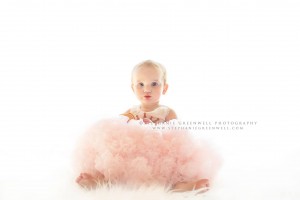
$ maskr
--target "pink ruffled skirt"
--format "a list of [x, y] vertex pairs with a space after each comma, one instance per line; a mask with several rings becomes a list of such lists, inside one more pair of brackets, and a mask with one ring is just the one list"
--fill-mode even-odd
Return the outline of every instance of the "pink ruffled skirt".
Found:
[[85, 172], [93, 175], [100, 173], [104, 175], [106, 180], [117, 183], [121, 183], [139, 185], [143, 184], [156, 183], [162, 184], [166, 186], [181, 182], [196, 181], [202, 179], [207, 179], [212, 180], [215, 176], [221, 164], [220, 156], [211, 147], [207, 142], [193, 138], [190, 132], [183, 130], [178, 130], [174, 129], [173, 125], [164, 125], [164, 130], [158, 130], [149, 125], [141, 125], [141, 121], [132, 120], [127, 124], [127, 117], [122, 116], [114, 118], [106, 119], [101, 120], [93, 125], [82, 137], [79, 142], [75, 152], [75, 168], [77, 173]]

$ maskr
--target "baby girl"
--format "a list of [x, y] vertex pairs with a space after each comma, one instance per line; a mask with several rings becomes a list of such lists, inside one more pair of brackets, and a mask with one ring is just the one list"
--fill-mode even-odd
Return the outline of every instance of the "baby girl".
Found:
[[[213, 177], [220, 163], [216, 155], [203, 145], [205, 147], [199, 147], [186, 133], [170, 132], [160, 134], [152, 130], [149, 135], [149, 127], [145, 128], [144, 124], [152, 123], [156, 124], [178, 119], [176, 113], [173, 109], [159, 103], [161, 96], [166, 94], [168, 88], [166, 70], [161, 64], [151, 60], [147, 60], [136, 65], [132, 71], [131, 78], [131, 88], [141, 104], [132, 107], [125, 112], [120, 118], [121, 123], [114, 120], [113, 125], [109, 120], [101, 122], [99, 126], [90, 131], [91, 133], [85, 141], [90, 141], [90, 143], [84, 142], [83, 152], [81, 161], [85, 163], [81, 168], [81, 172], [75, 181], [81, 186], [87, 188], [95, 188], [96, 186], [110, 182], [121, 183], [138, 183], [148, 185], [152, 183], [159, 183], [167, 186], [173, 191], [187, 191], [199, 189], [203, 192], [209, 190], [209, 179]], [[117, 133], [120, 129], [124, 130], [121, 134]], [[137, 166], [143, 166], [143, 168], [137, 168]], [[83, 159], [90, 159], [87, 162]], [[98, 143], [94, 143], [97, 139]], [[182, 152], [184, 148], [186, 152]]]

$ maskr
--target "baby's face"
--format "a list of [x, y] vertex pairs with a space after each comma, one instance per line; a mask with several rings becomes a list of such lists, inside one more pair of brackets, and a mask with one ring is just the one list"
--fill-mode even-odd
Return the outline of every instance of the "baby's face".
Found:
[[135, 71], [132, 78], [132, 88], [136, 96], [141, 103], [145, 105], [154, 105], [158, 104], [160, 99], [161, 95], [165, 93], [167, 89], [167, 85], [164, 84], [162, 72], [158, 69], [154, 67], [142, 66]]

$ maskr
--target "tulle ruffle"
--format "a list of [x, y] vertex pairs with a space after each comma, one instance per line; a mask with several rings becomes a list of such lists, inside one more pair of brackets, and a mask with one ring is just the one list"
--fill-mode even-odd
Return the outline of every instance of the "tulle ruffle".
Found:
[[92, 174], [102, 173], [106, 179], [112, 182], [132, 184], [138, 184], [159, 183], [165, 185], [171, 185], [178, 182], [195, 181], [205, 178], [212, 180], [215, 176], [221, 164], [221, 159], [215, 150], [213, 150], [209, 144], [203, 140], [196, 140], [191, 133], [185, 130], [177, 130], [173, 128], [178, 120], [173, 120], [172, 123], [163, 125], [165, 130], [155, 130], [152, 125], [141, 125], [141, 121], [132, 120], [127, 123], [127, 117], [121, 116], [115, 118], [103, 119], [93, 125], [82, 137], [79, 142], [75, 152], [75, 168], [78, 173], [84, 172]]

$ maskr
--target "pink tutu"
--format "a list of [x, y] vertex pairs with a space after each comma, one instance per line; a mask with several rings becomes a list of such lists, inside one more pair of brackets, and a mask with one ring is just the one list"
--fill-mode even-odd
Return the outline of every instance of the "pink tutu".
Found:
[[164, 125], [165, 130], [157, 130], [149, 125], [141, 125], [141, 121], [132, 120], [127, 124], [127, 117], [122, 116], [109, 119], [104, 119], [98, 122], [87, 131], [80, 140], [75, 153], [75, 165], [77, 173], [85, 172], [94, 175], [100, 172], [104, 175], [106, 180], [117, 183], [122, 183], [139, 185], [143, 184], [156, 183], [162, 184], [167, 186], [180, 182], [196, 181], [200, 179], [213, 179], [221, 164], [219, 155], [205, 142], [193, 139], [192, 135], [187, 130], [176, 130], [169, 124]]

